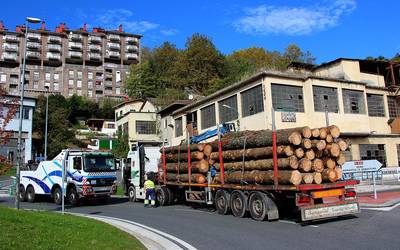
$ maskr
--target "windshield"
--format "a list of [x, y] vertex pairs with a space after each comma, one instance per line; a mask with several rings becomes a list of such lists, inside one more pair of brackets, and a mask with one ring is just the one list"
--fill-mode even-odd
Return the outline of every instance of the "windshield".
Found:
[[115, 171], [116, 169], [115, 164], [115, 160], [113, 157], [109, 156], [87, 156], [86, 158], [85, 156], [85, 161], [84, 168], [85, 172], [106, 172]]

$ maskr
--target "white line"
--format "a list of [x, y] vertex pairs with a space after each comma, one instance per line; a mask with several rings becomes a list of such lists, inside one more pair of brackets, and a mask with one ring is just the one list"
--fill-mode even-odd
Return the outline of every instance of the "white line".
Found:
[[365, 207], [361, 207], [361, 209], [366, 210], [384, 211], [386, 212], [390, 211], [395, 208], [399, 206], [400, 206], [400, 203], [398, 203], [394, 205], [389, 207], [385, 207], [379, 208], [380, 207], [373, 208]]

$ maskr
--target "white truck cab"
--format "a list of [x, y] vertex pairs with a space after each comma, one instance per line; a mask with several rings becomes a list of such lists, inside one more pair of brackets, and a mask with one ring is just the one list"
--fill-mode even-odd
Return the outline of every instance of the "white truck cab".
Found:
[[[78, 149], [65, 149], [52, 160], [40, 162], [36, 170], [28, 171], [21, 171], [20, 176], [20, 199], [23, 201], [35, 202], [35, 195], [50, 195], [56, 204], [61, 204], [62, 200], [62, 188], [64, 188], [67, 199], [73, 206], [77, 205], [81, 197], [90, 198], [109, 198], [111, 194], [116, 192], [116, 168], [114, 156], [110, 152], [85, 151]], [[64, 181], [62, 177], [63, 173], [64, 169]]]
[[133, 145], [129, 152], [126, 160], [122, 167], [122, 177], [124, 192], [129, 198], [131, 201], [135, 201], [139, 199], [145, 199], [144, 185], [146, 173], [158, 173], [158, 165], [161, 154], [160, 152], [160, 148], [158, 145], [148, 144], [142, 144], [138, 143], [140, 144]]

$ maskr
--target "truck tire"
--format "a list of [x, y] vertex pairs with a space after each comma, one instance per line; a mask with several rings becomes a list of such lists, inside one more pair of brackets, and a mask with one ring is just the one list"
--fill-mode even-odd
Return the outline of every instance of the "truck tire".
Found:
[[248, 201], [247, 197], [243, 192], [239, 190], [236, 190], [231, 193], [230, 205], [232, 212], [232, 214], [236, 217], [245, 217], [248, 207]]
[[25, 189], [23, 185], [20, 185], [19, 192], [19, 200], [22, 202], [26, 201], [26, 196]]
[[264, 221], [267, 216], [268, 209], [267, 204], [266, 196], [263, 192], [256, 191], [251, 194], [249, 200], [249, 208], [251, 217], [255, 220], [260, 221]]
[[62, 191], [60, 187], [55, 187], [52, 193], [53, 200], [55, 204], [60, 205], [61, 205], [62, 201]]
[[134, 186], [129, 186], [128, 191], [128, 197], [131, 202], [133, 202], [137, 201], [136, 194], [136, 190]]
[[35, 200], [35, 192], [33, 186], [28, 186], [27, 190], [26, 191], [26, 198], [28, 202], [33, 203]]
[[169, 193], [167, 188], [166, 187], [162, 187], [158, 189], [157, 188], [156, 195], [156, 199], [159, 205], [161, 206], [165, 206], [169, 204]]
[[230, 193], [224, 190], [220, 189], [216, 192], [215, 197], [215, 204], [218, 214], [226, 215], [227, 214], [230, 212]]
[[175, 198], [174, 191], [172, 189], [168, 188], [167, 187], [168, 197], [168, 205], [173, 205], [174, 203]]
[[77, 192], [75, 187], [71, 187], [67, 193], [68, 200], [73, 207], [78, 206], [79, 202], [79, 196]]

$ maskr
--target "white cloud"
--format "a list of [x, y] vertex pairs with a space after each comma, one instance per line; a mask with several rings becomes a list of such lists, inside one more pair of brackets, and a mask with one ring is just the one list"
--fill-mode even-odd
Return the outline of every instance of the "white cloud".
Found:
[[177, 34], [180, 32], [176, 29], [165, 29], [167, 30], [163, 30], [159, 31], [162, 32], [160, 33], [166, 36], [172, 36]]
[[149, 30], [157, 29], [159, 26], [158, 24], [147, 21], [141, 21], [133, 20], [134, 15], [132, 11], [125, 9], [112, 9], [104, 12], [104, 13], [96, 15], [95, 19], [96, 23], [105, 28], [110, 29], [118, 29], [119, 24], [122, 24], [125, 31], [137, 33], [143, 33]]
[[331, 27], [338, 25], [341, 17], [352, 12], [356, 7], [356, 0], [335, 0], [329, 4], [325, 1], [323, 5], [306, 7], [279, 7], [263, 5], [253, 8], [249, 8], [245, 9], [246, 15], [235, 22], [234, 25], [237, 31], [252, 34], [276, 34], [299, 35], [308, 34], [314, 31], [324, 30]]

